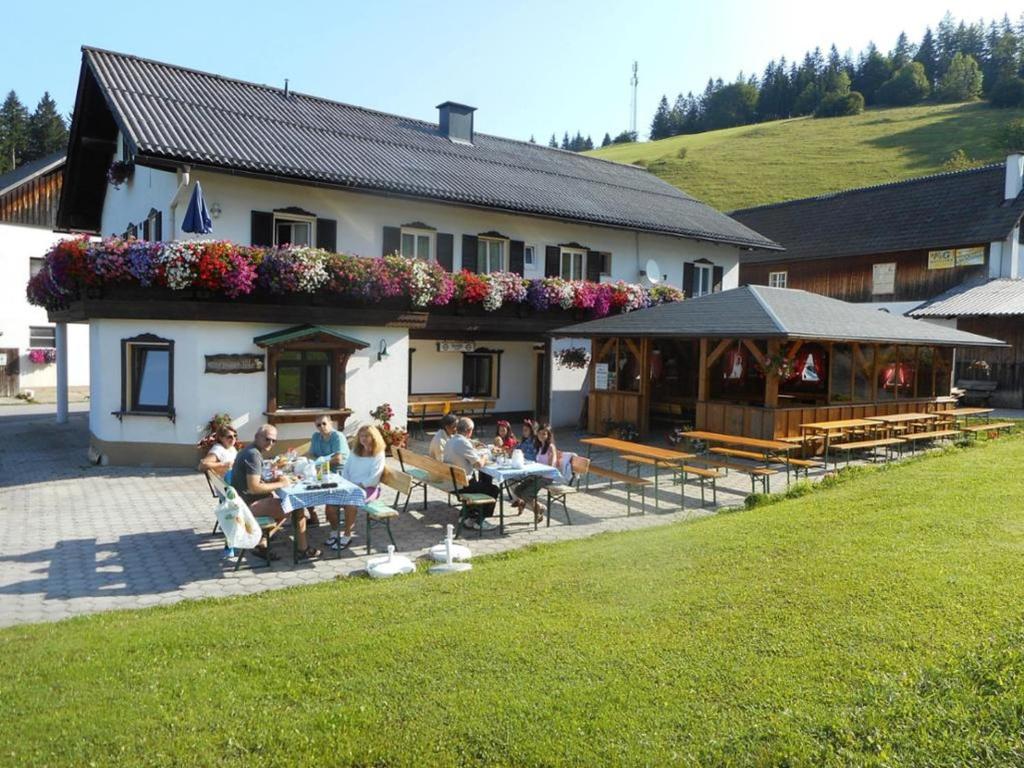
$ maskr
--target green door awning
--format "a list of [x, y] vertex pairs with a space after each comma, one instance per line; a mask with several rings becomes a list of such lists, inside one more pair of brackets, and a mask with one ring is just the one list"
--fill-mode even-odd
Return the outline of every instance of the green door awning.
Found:
[[256, 345], [262, 347], [276, 346], [285, 343], [314, 339], [318, 337], [328, 337], [356, 349], [363, 349], [370, 346], [367, 342], [351, 337], [329, 328], [316, 325], [305, 324], [258, 336], [253, 340]]

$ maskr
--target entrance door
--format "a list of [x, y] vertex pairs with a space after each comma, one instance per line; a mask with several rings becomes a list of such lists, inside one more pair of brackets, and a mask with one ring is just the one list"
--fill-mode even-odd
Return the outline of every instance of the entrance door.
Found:
[[0, 348], [0, 397], [13, 397], [17, 395], [19, 390], [19, 350], [15, 348]]

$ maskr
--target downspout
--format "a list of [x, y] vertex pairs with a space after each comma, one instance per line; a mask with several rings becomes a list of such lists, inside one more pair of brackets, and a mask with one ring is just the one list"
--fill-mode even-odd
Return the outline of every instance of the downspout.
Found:
[[190, 183], [190, 166], [184, 165], [179, 172], [179, 184], [170, 202], [169, 209], [169, 236], [168, 240], [174, 241], [177, 235], [176, 228], [176, 210], [182, 196], [182, 192], [188, 188]]

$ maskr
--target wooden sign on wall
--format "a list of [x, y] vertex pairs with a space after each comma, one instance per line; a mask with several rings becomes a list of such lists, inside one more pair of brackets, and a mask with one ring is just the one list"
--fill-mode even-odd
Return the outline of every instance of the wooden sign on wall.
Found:
[[215, 354], [205, 356], [205, 373], [218, 374], [256, 373], [265, 371], [265, 359], [263, 354]]

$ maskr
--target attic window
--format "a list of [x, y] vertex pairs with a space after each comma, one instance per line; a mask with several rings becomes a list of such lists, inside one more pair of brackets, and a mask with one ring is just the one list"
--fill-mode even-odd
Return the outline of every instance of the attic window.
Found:
[[274, 245], [311, 246], [314, 242], [315, 216], [302, 216], [291, 214], [283, 214], [275, 212], [273, 224], [274, 228]]

